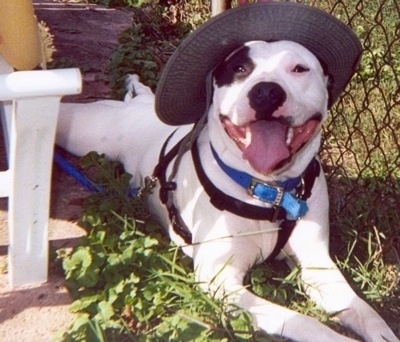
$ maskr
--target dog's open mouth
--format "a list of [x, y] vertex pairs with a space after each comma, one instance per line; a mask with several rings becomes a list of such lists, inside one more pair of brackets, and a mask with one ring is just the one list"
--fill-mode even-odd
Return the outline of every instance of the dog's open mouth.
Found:
[[243, 158], [248, 161], [253, 168], [260, 173], [267, 174], [283, 166], [290, 161], [291, 157], [301, 149], [315, 134], [319, 127], [323, 116], [318, 112], [310, 119], [301, 126], [290, 126], [277, 120], [257, 120], [241, 126], [235, 125], [227, 116], [221, 115], [220, 118], [223, 125], [230, 138], [234, 141], [243, 153]]

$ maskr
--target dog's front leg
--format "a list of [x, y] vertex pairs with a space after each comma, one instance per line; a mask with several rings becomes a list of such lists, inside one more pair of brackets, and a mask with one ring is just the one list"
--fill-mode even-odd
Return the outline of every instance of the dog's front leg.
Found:
[[285, 249], [287, 254], [295, 256], [295, 261], [299, 263], [301, 268], [301, 275], [305, 290], [316, 303], [328, 312], [337, 315], [342, 324], [350, 328], [362, 337], [366, 341], [376, 342], [383, 341], [399, 341], [384, 321], [369, 305], [356, 295], [330, 257], [328, 249], [329, 240], [328, 233], [328, 200], [326, 195], [326, 183], [324, 177], [319, 177], [313, 190], [312, 195], [308, 202], [310, 209], [306, 216], [298, 223]]
[[[328, 257], [318, 254], [315, 264], [301, 265], [301, 275], [304, 286], [307, 293], [316, 303], [330, 313], [336, 314], [342, 324], [350, 328], [365, 339], [363, 340], [372, 342], [385, 341], [397, 342], [399, 341], [381, 317], [369, 305], [356, 295], [334, 263]], [[326, 262], [322, 261], [326, 258]]]
[[217, 243], [207, 242], [195, 249], [194, 262], [198, 281], [208, 291], [221, 297], [227, 294], [229, 302], [250, 312], [254, 319], [254, 324], [268, 334], [282, 336], [297, 341], [322, 341], [326, 342], [349, 341], [354, 341], [339, 334], [312, 318], [298, 313], [258, 297], [243, 287], [243, 279], [248, 270], [260, 255], [260, 246], [256, 243], [252, 243], [250, 238], [234, 238], [224, 239]]

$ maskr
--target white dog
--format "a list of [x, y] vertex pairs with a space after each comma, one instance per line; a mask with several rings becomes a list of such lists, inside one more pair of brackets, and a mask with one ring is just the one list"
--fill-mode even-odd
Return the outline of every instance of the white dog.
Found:
[[[165, 226], [169, 226], [172, 239], [183, 247], [184, 251], [193, 257], [198, 281], [231, 296], [231, 301], [252, 313], [256, 325], [270, 334], [281, 335], [297, 341], [350, 341], [314, 319], [292, 311], [256, 296], [243, 286], [243, 279], [250, 267], [270, 256], [277, 242], [282, 220], [297, 223], [281, 253], [301, 267], [301, 277], [308, 295], [320, 306], [330, 313], [337, 314], [341, 322], [368, 341], [399, 341], [379, 315], [352, 290], [329, 256], [328, 247], [328, 200], [325, 179], [315, 159], [321, 140], [320, 127], [327, 115], [327, 79], [319, 62], [311, 52], [297, 43], [286, 41], [270, 43], [252, 40], [231, 53], [213, 72], [213, 99], [207, 115], [207, 122], [195, 129], [192, 152], [180, 152], [180, 163], [166, 161], [157, 172], [161, 179], [165, 170], [163, 200], [166, 206], [161, 203], [157, 191], [150, 197], [150, 208]], [[134, 175], [135, 185], [142, 185], [144, 177], [152, 175], [165, 141], [166, 154], [183, 137], [192, 130], [192, 125], [180, 126], [171, 137], [176, 128], [162, 123], [154, 112], [154, 96], [148, 88], [139, 83], [135, 75], [128, 78], [137, 96], [132, 98], [128, 95], [124, 101], [101, 101], [90, 104], [62, 104], [56, 143], [80, 157], [93, 149], [123, 162], [127, 171]], [[246, 218], [254, 208], [255, 215], [272, 215], [270, 220]], [[177, 168], [172, 181], [168, 179], [174, 164]], [[288, 213], [283, 220], [279, 207]], [[251, 184], [246, 183], [251, 174]]]

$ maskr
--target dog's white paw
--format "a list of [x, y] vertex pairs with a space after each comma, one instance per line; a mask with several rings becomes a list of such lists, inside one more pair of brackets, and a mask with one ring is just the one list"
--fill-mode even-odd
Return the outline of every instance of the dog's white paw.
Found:
[[343, 310], [343, 311], [337, 315], [344, 325], [350, 327], [368, 342], [377, 342], [381, 341], [394, 342], [400, 342], [382, 318], [370, 307], [363, 301], [358, 298], [354, 301], [358, 304], [354, 306], [354, 309]]

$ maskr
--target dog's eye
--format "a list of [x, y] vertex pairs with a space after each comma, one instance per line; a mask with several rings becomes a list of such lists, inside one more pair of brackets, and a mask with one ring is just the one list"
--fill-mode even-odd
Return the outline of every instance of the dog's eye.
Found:
[[300, 65], [296, 65], [292, 71], [296, 73], [302, 73], [310, 71], [310, 69], [306, 67], [299, 64]]
[[246, 68], [242, 65], [236, 65], [233, 67], [233, 71], [236, 73], [244, 73], [246, 72]]

